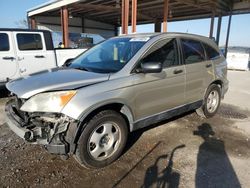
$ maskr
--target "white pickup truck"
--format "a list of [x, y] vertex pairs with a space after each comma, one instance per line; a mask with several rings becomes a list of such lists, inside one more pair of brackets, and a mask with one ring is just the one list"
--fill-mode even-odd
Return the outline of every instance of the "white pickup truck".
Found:
[[31, 74], [40, 71], [53, 68], [58, 66], [62, 66], [66, 62], [71, 60], [86, 50], [88, 48], [78, 49], [55, 49], [53, 45], [52, 37], [50, 32], [45, 30], [6, 29], [0, 29], [0, 86], [3, 86], [8, 80]]

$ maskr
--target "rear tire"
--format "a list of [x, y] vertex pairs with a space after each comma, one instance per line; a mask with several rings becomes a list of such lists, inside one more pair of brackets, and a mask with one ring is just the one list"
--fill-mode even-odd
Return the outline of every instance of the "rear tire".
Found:
[[219, 86], [215, 84], [211, 84], [207, 90], [204, 100], [203, 104], [200, 108], [196, 110], [196, 113], [200, 116], [204, 118], [209, 118], [214, 116], [217, 112], [219, 108], [221, 100], [221, 90]]
[[86, 127], [83, 131], [79, 139], [78, 144], [76, 151], [75, 157], [79, 163], [83, 166], [87, 168], [101, 168], [107, 166], [113, 162], [121, 155], [124, 148], [126, 144], [127, 138], [128, 130], [126, 122], [122, 116], [122, 115], [115, 111], [111, 110], [106, 110], [98, 113], [88, 122]]

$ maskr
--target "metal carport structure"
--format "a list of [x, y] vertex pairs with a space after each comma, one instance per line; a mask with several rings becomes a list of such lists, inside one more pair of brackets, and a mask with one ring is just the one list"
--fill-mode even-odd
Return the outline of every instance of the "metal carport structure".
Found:
[[[27, 14], [31, 28], [36, 28], [38, 23], [42, 23], [43, 18], [48, 18], [48, 24], [53, 24], [49, 20], [56, 18], [60, 19], [60, 23], [57, 23], [63, 32], [63, 41], [66, 47], [68, 46], [67, 38], [69, 31], [69, 27], [79, 27], [83, 33], [88, 29], [105, 30], [113, 33], [113, 35], [118, 35], [118, 27], [122, 27], [122, 34], [128, 34], [128, 25], [132, 25], [132, 32], [136, 32], [136, 25], [140, 24], [153, 23], [155, 24], [155, 32], [167, 32], [167, 22], [185, 20], [207, 18], [211, 18], [210, 32], [209, 37], [213, 37], [214, 21], [215, 17], [218, 17], [218, 22], [216, 38], [216, 42], [219, 42], [222, 18], [224, 16], [229, 16], [229, 20], [226, 41], [226, 48], [227, 50], [232, 15], [250, 13], [250, 1], [246, 0], [54, 0], [28, 11]], [[72, 18], [78, 19], [74, 24]], [[85, 24], [91, 22], [93, 24]]]

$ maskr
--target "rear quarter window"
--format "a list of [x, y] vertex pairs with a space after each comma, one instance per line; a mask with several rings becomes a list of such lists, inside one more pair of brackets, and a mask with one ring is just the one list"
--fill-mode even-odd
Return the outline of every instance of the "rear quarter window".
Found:
[[22, 51], [31, 50], [42, 50], [43, 48], [41, 36], [40, 34], [34, 34], [24, 33], [22, 34], [17, 34], [17, 37], [18, 49]]
[[183, 56], [185, 64], [191, 64], [201, 62], [206, 60], [204, 50], [200, 42], [198, 41], [193, 40], [189, 39], [183, 39], [181, 40], [183, 52]]
[[7, 34], [5, 33], [0, 33], [0, 51], [9, 51], [10, 49], [9, 42], [9, 38]]
[[220, 57], [220, 53], [215, 49], [207, 44], [202, 43], [204, 44], [203, 45], [206, 51], [207, 57], [209, 60], [215, 59], [219, 57]]

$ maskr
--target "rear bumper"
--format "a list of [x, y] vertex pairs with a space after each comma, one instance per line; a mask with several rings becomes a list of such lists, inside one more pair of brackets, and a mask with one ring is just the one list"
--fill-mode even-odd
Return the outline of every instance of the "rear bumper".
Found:
[[[5, 110], [6, 121], [10, 129], [21, 138], [30, 143], [36, 144], [40, 144], [44, 145], [47, 150], [51, 153], [56, 154], [61, 154], [63, 155], [68, 153], [69, 151], [69, 145], [63, 139], [60, 135], [55, 136], [51, 142], [48, 138], [38, 138], [42, 131], [41, 128], [37, 127], [34, 125], [30, 124], [27, 126], [21, 116], [17, 113], [15, 109], [14, 100], [10, 100], [10, 101], [6, 103]], [[29, 128], [26, 127], [31, 127]]]

